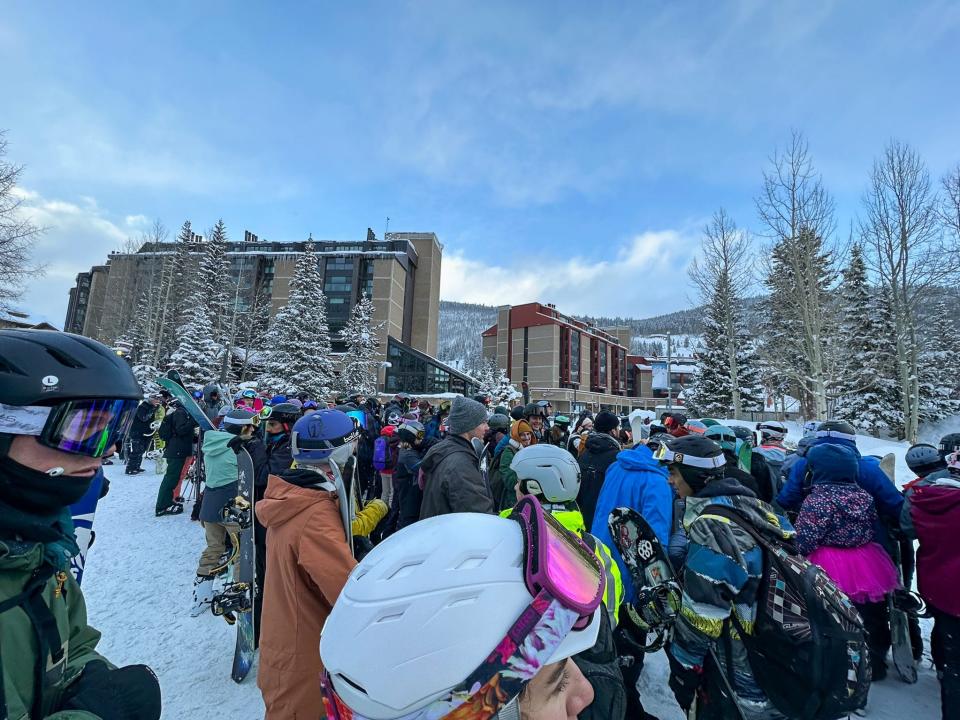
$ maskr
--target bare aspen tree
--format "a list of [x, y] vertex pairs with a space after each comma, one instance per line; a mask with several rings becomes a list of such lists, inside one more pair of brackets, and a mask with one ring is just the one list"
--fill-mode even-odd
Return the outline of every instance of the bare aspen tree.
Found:
[[714, 319], [723, 329], [722, 338], [729, 375], [732, 405], [735, 417], [741, 417], [742, 409], [738, 350], [741, 319], [739, 307], [752, 281], [753, 275], [753, 265], [750, 255], [750, 241], [745, 232], [738, 229], [734, 220], [721, 208], [713, 216], [710, 223], [704, 228], [701, 250], [703, 256], [694, 260], [688, 270], [690, 279], [698, 289], [702, 306], [714, 308]]
[[831, 323], [829, 290], [836, 277], [835, 264], [829, 244], [834, 231], [834, 203], [814, 169], [807, 142], [800, 133], [794, 132], [787, 147], [773, 155], [770, 168], [764, 172], [762, 190], [756, 201], [756, 206], [767, 237], [772, 241], [766, 279], [771, 295], [766, 306], [771, 328], [775, 323], [787, 331], [766, 339], [767, 346], [788, 340], [793, 347], [765, 347], [765, 355], [775, 358], [776, 370], [783, 374], [796, 386], [807, 406], [807, 414], [819, 419], [826, 418], [829, 378], [826, 344]]
[[942, 179], [943, 191], [940, 207], [940, 217], [947, 232], [950, 236], [955, 250], [960, 242], [960, 163]]
[[5, 137], [5, 131], [0, 131], [0, 308], [8, 307], [9, 303], [21, 297], [25, 280], [42, 275], [45, 267], [31, 262], [32, 248], [43, 230], [34, 224], [22, 210], [24, 195], [16, 189], [24, 167], [5, 161], [8, 143]]
[[895, 330], [895, 354], [905, 438], [916, 443], [921, 408], [919, 360], [923, 349], [917, 326], [919, 304], [932, 288], [948, 280], [956, 271], [945, 258], [939, 198], [931, 183], [929, 172], [919, 155], [907, 144], [891, 140], [880, 158], [874, 161], [869, 187], [863, 199], [864, 215], [860, 221], [860, 234], [866, 249], [868, 266], [876, 275], [888, 297]]

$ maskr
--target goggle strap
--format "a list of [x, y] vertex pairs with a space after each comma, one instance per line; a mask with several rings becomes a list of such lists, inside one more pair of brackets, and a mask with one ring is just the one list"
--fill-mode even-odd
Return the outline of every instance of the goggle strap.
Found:
[[669, 463], [676, 463], [698, 468], [703, 469], [716, 469], [722, 467], [726, 464], [726, 459], [722, 454], [715, 457], [706, 458], [686, 455], [683, 453], [676, 453], [663, 444], [655, 457], [659, 460], [663, 460]]

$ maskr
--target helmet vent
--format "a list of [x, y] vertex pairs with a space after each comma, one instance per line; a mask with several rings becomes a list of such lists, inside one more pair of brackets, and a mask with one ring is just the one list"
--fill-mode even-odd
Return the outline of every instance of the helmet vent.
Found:
[[462, 607], [474, 604], [479, 598], [479, 594], [473, 594], [471, 595], [457, 598], [448, 603], [446, 607], [448, 609]]
[[401, 608], [394, 608], [386, 611], [376, 619], [375, 624], [379, 624], [397, 621], [403, 618], [406, 613], [407, 608], [406, 606]]
[[337, 673], [337, 677], [345, 683], [349, 685], [357, 691], [365, 695], [369, 695], [363, 687], [356, 683], [351, 680], [347, 677], [341, 673]]
[[85, 366], [74, 358], [59, 350], [48, 346], [45, 348], [48, 354], [58, 361], [61, 364], [74, 369], [83, 369]]
[[23, 376], [27, 376], [27, 373], [22, 370], [8, 361], [7, 359], [0, 356], [0, 372], [17, 374]]
[[453, 568], [455, 570], [473, 570], [478, 568], [483, 565], [487, 558], [486, 556], [474, 556], [466, 558]]
[[412, 561], [407, 562], [397, 568], [390, 574], [383, 579], [387, 580], [397, 580], [408, 576], [412, 574], [416, 568], [423, 564], [423, 560]]

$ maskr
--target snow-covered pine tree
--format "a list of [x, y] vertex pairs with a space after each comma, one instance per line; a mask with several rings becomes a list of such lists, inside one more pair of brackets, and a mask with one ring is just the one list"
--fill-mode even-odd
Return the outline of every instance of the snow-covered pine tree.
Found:
[[483, 358], [478, 369], [472, 376], [477, 380], [479, 386], [477, 392], [478, 394], [493, 397], [499, 386], [499, 367], [495, 359], [491, 358]]
[[201, 387], [215, 379], [216, 375], [217, 346], [212, 338], [213, 332], [211, 317], [205, 303], [205, 296], [202, 290], [197, 289], [189, 299], [189, 308], [177, 330], [178, 344], [170, 359], [171, 366], [179, 371], [185, 385]]
[[359, 391], [368, 396], [375, 395], [377, 391], [377, 376], [379, 348], [379, 332], [383, 324], [373, 324], [374, 305], [369, 297], [364, 292], [351, 311], [349, 319], [340, 333], [340, 338], [347, 346], [343, 368], [339, 380], [339, 388], [345, 392]]
[[841, 307], [840, 336], [843, 348], [838, 376], [834, 386], [834, 417], [846, 420], [859, 429], [878, 435], [881, 429], [896, 424], [896, 409], [892, 404], [893, 399], [888, 337], [893, 328], [880, 326], [881, 318], [890, 316], [882, 314], [883, 297], [872, 292], [868, 281], [862, 246], [855, 243], [851, 249], [849, 266], [843, 271], [843, 281], [840, 288]]
[[233, 293], [230, 286], [233, 282], [227, 253], [229, 240], [224, 222], [221, 217], [209, 232], [209, 236], [203, 246], [203, 254], [199, 266], [200, 280], [204, 284], [207, 294], [207, 306], [211, 314], [215, 341], [223, 346], [231, 321], [229, 314], [232, 304]]
[[290, 282], [290, 288], [287, 302], [275, 315], [266, 339], [265, 356], [265, 372], [260, 379], [261, 385], [271, 389], [288, 392], [304, 392], [316, 398], [328, 394], [334, 380], [333, 362], [326, 309], [326, 298], [322, 290], [323, 280], [319, 271], [313, 243], [309, 242], [296, 264], [294, 275]]
[[509, 403], [522, 397], [522, 393], [513, 385], [505, 370], [498, 367], [495, 386], [491, 396], [494, 405], [508, 405]]
[[945, 298], [942, 294], [934, 304], [932, 313], [922, 328], [921, 339], [925, 347], [921, 352], [919, 366], [920, 417], [922, 422], [936, 422], [948, 416], [960, 413], [960, 328]]
[[190, 220], [185, 220], [173, 245], [173, 256], [165, 260], [159, 290], [160, 304], [154, 364], [160, 366], [169, 358], [179, 345], [178, 327], [190, 308], [189, 302], [194, 291], [194, 281], [198, 270], [190, 253], [197, 251]]

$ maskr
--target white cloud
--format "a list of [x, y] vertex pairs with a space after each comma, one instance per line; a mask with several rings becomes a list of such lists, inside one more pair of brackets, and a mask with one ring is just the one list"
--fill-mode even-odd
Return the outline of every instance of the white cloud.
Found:
[[74, 285], [76, 274], [89, 269], [92, 264], [105, 262], [108, 253], [119, 248], [143, 228], [142, 215], [132, 213], [120, 220], [113, 220], [108, 212], [99, 206], [95, 198], [83, 196], [76, 202], [53, 198], [44, 198], [38, 192], [18, 187], [15, 191], [22, 201], [19, 212], [46, 231], [37, 238], [31, 261], [47, 266], [44, 276], [27, 281], [24, 296], [15, 304], [35, 316], [45, 318], [58, 327], [62, 327], [68, 300], [68, 291]]
[[560, 311], [575, 314], [645, 317], [688, 307], [686, 268], [699, 247], [699, 235], [692, 229], [641, 232], [610, 251], [608, 259], [598, 260], [580, 256], [563, 259], [537, 256], [521, 249], [508, 264], [494, 264], [467, 256], [463, 250], [445, 253], [442, 266], [441, 295], [442, 299], [495, 305], [508, 304], [515, 305], [534, 301], [555, 303]]

